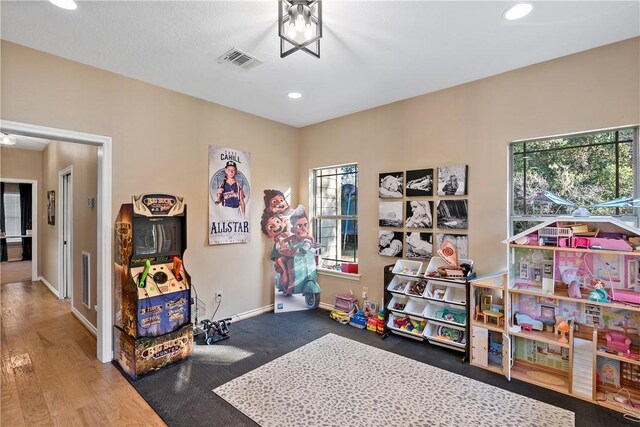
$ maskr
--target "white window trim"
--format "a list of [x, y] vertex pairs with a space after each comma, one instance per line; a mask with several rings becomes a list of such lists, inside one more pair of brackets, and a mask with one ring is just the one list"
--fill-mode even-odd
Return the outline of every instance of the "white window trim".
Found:
[[[339, 168], [347, 166], [356, 166], [357, 170], [357, 181], [359, 181], [359, 176], [360, 170], [357, 162], [350, 162], [341, 164], [316, 167], [309, 170], [309, 208], [310, 206], [309, 219], [313, 228], [314, 236], [317, 237], [316, 222], [316, 202], [315, 198], [316, 194], [316, 171], [326, 169]], [[359, 274], [339, 272], [335, 270], [318, 267], [317, 271], [321, 274], [339, 277], [347, 276], [348, 277], [357, 277], [359, 281]], [[360, 264], [360, 260], [356, 256], [356, 263]], [[355, 215], [356, 222], [359, 220], [359, 215]], [[356, 253], [358, 253], [358, 246], [356, 246]], [[357, 208], [355, 212], [360, 212]], [[336, 216], [338, 221], [340, 216]]]
[[[508, 183], [506, 195], [507, 199], [507, 231], [506, 235], [510, 237], [513, 235], [513, 223], [516, 221], [545, 221], [555, 215], [546, 216], [532, 215], [513, 215], [513, 179], [514, 175], [513, 164], [513, 148], [515, 144], [549, 139], [562, 138], [569, 138], [587, 134], [605, 132], [626, 129], [635, 128], [635, 137], [633, 154], [634, 170], [634, 183], [633, 198], [640, 198], [640, 135], [639, 124], [631, 124], [613, 127], [546, 136], [522, 139], [510, 141], [507, 145], [507, 161]], [[634, 208], [635, 215], [614, 216], [624, 222], [635, 221], [635, 227], [640, 227], [640, 208]]]

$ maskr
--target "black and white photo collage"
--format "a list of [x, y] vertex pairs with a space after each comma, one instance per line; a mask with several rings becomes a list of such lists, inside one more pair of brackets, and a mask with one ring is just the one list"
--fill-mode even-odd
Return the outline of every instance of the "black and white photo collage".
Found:
[[468, 165], [463, 165], [383, 173], [379, 173], [379, 240], [378, 253], [383, 256], [424, 260], [428, 260], [434, 255], [436, 248], [442, 247], [448, 240], [456, 247], [459, 259], [468, 259], [468, 201], [466, 197], [468, 193]]

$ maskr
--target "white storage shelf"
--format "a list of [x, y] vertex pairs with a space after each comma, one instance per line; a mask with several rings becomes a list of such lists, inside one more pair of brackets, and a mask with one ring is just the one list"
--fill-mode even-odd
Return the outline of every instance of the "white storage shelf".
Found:
[[[424, 340], [423, 331], [415, 332], [404, 330], [399, 327], [395, 325], [395, 319], [401, 319], [407, 317], [411, 320], [411, 316], [399, 315], [393, 312], [389, 314], [389, 319], [387, 323], [387, 327], [394, 332], [419, 340]], [[426, 321], [422, 319], [413, 319], [425, 324], [425, 330], [426, 328]]]
[[411, 283], [406, 287], [405, 294], [410, 297], [414, 297], [423, 298], [426, 288], [427, 283], [423, 280], [419, 279], [412, 283]]
[[[449, 279], [445, 277], [434, 277], [430, 275], [435, 272], [439, 267], [445, 267], [448, 265], [442, 258], [433, 256], [431, 259], [423, 276], [428, 279], [434, 279], [452, 282], [465, 283], [466, 278], [453, 279]], [[473, 261], [468, 259], [458, 259], [459, 264], [467, 264], [473, 267]]]
[[440, 282], [429, 280], [423, 296], [428, 299], [435, 301], [444, 301], [446, 293], [449, 287], [449, 283]]
[[403, 275], [417, 277], [420, 273], [422, 269], [423, 263], [419, 261], [405, 260], [398, 260], [395, 264], [392, 273], [397, 274], [401, 274]]
[[458, 327], [439, 322], [429, 321], [424, 333], [424, 337], [431, 342], [436, 343], [465, 351], [466, 343], [466, 333], [464, 327]]
[[388, 286], [386, 290], [395, 294], [405, 294], [409, 284], [416, 282], [421, 279], [405, 277], [405, 276], [396, 275], [391, 281]]
[[[393, 312], [405, 313], [404, 312], [407, 303], [410, 299], [406, 296], [398, 295], [394, 294], [393, 298], [390, 301], [387, 307], [387, 309]], [[403, 305], [401, 309], [399, 305]]]
[[424, 310], [423, 316], [431, 320], [434, 320], [452, 325], [461, 326], [466, 326], [466, 311], [458, 306], [452, 305], [451, 304], [429, 301]]
[[406, 306], [404, 312], [412, 316], [417, 316], [423, 318], [425, 309], [427, 305], [427, 301], [422, 299], [410, 298]]

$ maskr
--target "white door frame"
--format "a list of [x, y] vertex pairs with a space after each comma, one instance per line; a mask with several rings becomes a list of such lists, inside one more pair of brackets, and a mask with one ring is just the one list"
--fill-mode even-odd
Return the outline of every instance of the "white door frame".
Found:
[[[73, 290], [73, 216], [73, 164], [58, 172], [58, 189], [59, 199], [57, 216], [60, 222], [58, 227], [58, 286], [59, 298], [62, 299], [69, 297], [71, 298], [71, 307], [74, 307]], [[68, 222], [71, 230], [67, 244], [68, 248], [69, 258], [64, 266], [64, 258], [64, 229], [66, 228], [64, 212], [65, 208], [68, 208]], [[64, 176], [69, 174], [70, 176], [68, 200], [65, 199], [65, 195], [63, 183]], [[64, 272], [66, 270], [69, 282], [65, 281]], [[68, 203], [65, 207], [65, 201]], [[70, 282], [71, 286], [67, 286]]]
[[4, 120], [0, 120], [0, 128], [1, 132], [48, 139], [98, 146], [98, 182], [97, 203], [100, 208], [98, 212], [97, 262], [97, 358], [104, 363], [110, 362], [113, 357], [112, 347], [113, 343], [112, 335], [113, 315], [112, 282], [112, 269], [113, 264], [112, 249], [112, 141], [111, 137], [48, 127]]
[[31, 281], [37, 281], [39, 277], [38, 272], [38, 218], [39, 220], [38, 211], [38, 180], [4, 178], [0, 178], [0, 182], [9, 183], [26, 183], [32, 185], [32, 268]]

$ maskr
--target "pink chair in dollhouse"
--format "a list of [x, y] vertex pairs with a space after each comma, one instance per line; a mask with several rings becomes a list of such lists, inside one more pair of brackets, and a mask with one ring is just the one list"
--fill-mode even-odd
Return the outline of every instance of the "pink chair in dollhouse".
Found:
[[606, 348], [620, 352], [625, 353], [630, 350], [631, 339], [623, 333], [614, 331], [606, 332], [606, 342], [607, 340]]

